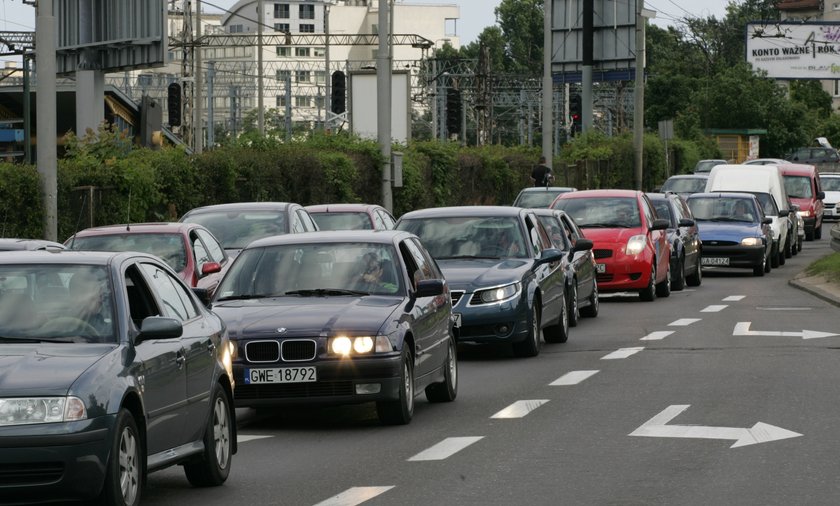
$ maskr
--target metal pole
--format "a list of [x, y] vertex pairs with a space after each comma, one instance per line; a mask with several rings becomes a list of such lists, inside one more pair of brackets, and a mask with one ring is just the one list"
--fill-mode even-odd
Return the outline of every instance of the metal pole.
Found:
[[542, 114], [543, 118], [542, 127], [542, 153], [545, 158], [548, 167], [552, 167], [553, 149], [553, 137], [555, 134], [553, 112], [553, 82], [551, 70], [553, 51], [553, 39], [552, 28], [553, 12], [552, 10], [553, 0], [544, 0], [544, 41], [543, 45], [544, 51], [543, 65], [542, 102]]
[[460, 145], [464, 148], [467, 144], [467, 106], [466, 108], [467, 101], [465, 100], [466, 90], [462, 89], [461, 90], [460, 98], [461, 102], [461, 120]]
[[208, 87], [207, 93], [208, 105], [207, 143], [208, 149], [212, 149], [215, 145], [215, 125], [214, 118], [215, 114], [214, 93], [215, 69], [215, 61], [208, 61], [207, 83]]
[[437, 64], [437, 60], [433, 57], [431, 61], [432, 70], [430, 75], [436, 79], [433, 84], [433, 88], [434, 93], [432, 93], [433, 100], [431, 100], [432, 126], [432, 139], [438, 139], [438, 101]]
[[264, 82], [263, 77], [264, 73], [263, 62], [263, 30], [265, 22], [264, 5], [264, 0], [258, 0], [257, 5], [257, 54], [258, 77], [257, 81], [258, 87], [257, 97], [258, 101], [257, 106], [258, 112], [257, 116], [258, 124], [258, 130], [261, 136], [265, 136], [264, 96]]
[[37, 127], [37, 168], [40, 178], [43, 202], [44, 220], [44, 239], [57, 241], [57, 157], [56, 136], [57, 132], [56, 87], [56, 27], [52, 0], [40, 0], [37, 5], [36, 32], [36, 46], [37, 76], [36, 89], [38, 104], [36, 115]]
[[585, 132], [592, 128], [593, 120], [593, 98], [592, 94], [593, 84], [594, 46], [594, 0], [584, 0], [583, 5], [583, 37], [582, 46], [583, 51], [582, 58], [582, 88], [581, 93], [582, 131]]
[[285, 139], [288, 144], [292, 139], [292, 109], [291, 104], [292, 98], [291, 79], [291, 75], [287, 75], [285, 79], [285, 128], [286, 132]]
[[31, 79], [29, 56], [25, 51], [22, 58], [23, 70], [23, 118], [24, 140], [24, 161], [27, 165], [32, 163], [31, 130], [31, 100], [30, 77]]
[[634, 110], [634, 123], [633, 127], [634, 139], [633, 143], [635, 154], [635, 184], [636, 190], [642, 191], [643, 179], [643, 133], [644, 111], [644, 72], [645, 32], [644, 28], [645, 20], [642, 16], [642, 11], [644, 7], [644, 0], [636, 0], [636, 18], [635, 41], [636, 48], [635, 69]]
[[380, 0], [378, 16], [379, 28], [379, 43], [377, 57], [377, 92], [378, 96], [377, 117], [378, 142], [383, 160], [382, 175], [382, 205], [389, 211], [393, 210], [391, 179], [391, 71], [389, 17], [388, 0]]
[[194, 83], [193, 138], [196, 153], [200, 153], [203, 151], [204, 137], [202, 125], [203, 107], [203, 56], [200, 41], [202, 33], [201, 16], [201, 0], [196, 0], [195, 31], [196, 29], [194, 65]]
[[330, 132], [332, 125], [331, 116], [331, 106], [332, 102], [331, 97], [330, 46], [330, 31], [329, 26], [330, 4], [326, 2], [325, 7], [324, 21], [325, 41], [325, 115], [326, 121], [325, 128]]

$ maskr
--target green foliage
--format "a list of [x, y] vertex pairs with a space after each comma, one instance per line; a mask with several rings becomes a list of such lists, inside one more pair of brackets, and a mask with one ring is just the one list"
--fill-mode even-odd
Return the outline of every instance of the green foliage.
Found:
[[801, 103], [808, 109], [813, 112], [820, 118], [826, 118], [831, 114], [832, 108], [832, 96], [824, 90], [820, 81], [812, 80], [795, 80], [790, 82], [790, 96], [791, 100]]
[[0, 236], [7, 238], [43, 238], [44, 222], [43, 206], [35, 204], [41, 202], [40, 180], [35, 166], [15, 164], [0, 162], [0, 218], [2, 222], [0, 229]]
[[543, 12], [544, 4], [543, 0], [501, 0], [495, 11], [497, 22], [504, 36], [506, 61], [505, 70], [509, 71], [534, 75], [541, 75], [543, 66], [543, 54], [544, 16]]

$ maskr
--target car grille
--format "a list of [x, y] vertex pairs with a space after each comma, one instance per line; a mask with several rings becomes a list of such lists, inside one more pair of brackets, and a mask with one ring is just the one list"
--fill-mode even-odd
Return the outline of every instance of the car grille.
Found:
[[245, 356], [247, 361], [253, 363], [277, 362], [280, 358], [280, 345], [278, 341], [270, 340], [264, 341], [253, 341], [245, 344]]
[[833, 203], [825, 203], [824, 206], [824, 208], [828, 209], [832, 209], [835, 208], [835, 204]]
[[60, 462], [40, 462], [42, 463], [20, 464], [22, 463], [0, 465], [0, 485], [5, 486], [14, 486], [47, 484], [54, 483], [60, 480], [64, 472], [64, 464]]
[[613, 256], [613, 251], [609, 249], [594, 249], [593, 252], [594, 258], [597, 259], [609, 258]]
[[614, 278], [614, 274], [608, 273], [598, 273], [596, 277], [596, 282], [612, 282]]
[[450, 291], [451, 300], [452, 304], [453, 307], [458, 304], [458, 303], [465, 292], [460, 290], [458, 291]]
[[707, 241], [702, 241], [703, 246], [732, 246], [740, 244], [735, 241], [715, 240], [711, 240]]
[[281, 399], [315, 397], [342, 396], [349, 396], [354, 394], [353, 381], [320, 382], [272, 385], [268, 384], [251, 385], [240, 383], [236, 384], [236, 399], [240, 400], [247, 399]]
[[286, 362], [301, 361], [306, 361], [313, 360], [316, 355], [316, 342], [313, 340], [285, 340], [281, 342], [281, 354], [282, 360]]

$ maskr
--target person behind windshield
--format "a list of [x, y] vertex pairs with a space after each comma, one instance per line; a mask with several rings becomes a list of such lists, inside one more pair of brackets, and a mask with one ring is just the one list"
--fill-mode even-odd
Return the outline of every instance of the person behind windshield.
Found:
[[753, 221], [753, 217], [749, 210], [747, 205], [743, 200], [739, 200], [734, 204], [732, 214], [732, 219], [739, 221]]
[[384, 262], [380, 260], [377, 254], [373, 252], [368, 252], [363, 255], [362, 264], [364, 268], [363, 272], [357, 277], [355, 284], [357, 289], [368, 292], [378, 292], [395, 293], [397, 289], [397, 285], [384, 279], [385, 271], [384, 266]]

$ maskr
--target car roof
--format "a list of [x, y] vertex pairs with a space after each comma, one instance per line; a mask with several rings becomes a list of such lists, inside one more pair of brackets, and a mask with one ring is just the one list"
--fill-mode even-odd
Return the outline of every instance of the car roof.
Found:
[[320, 231], [301, 234], [289, 234], [272, 236], [256, 240], [249, 244], [244, 250], [260, 247], [291, 244], [322, 243], [351, 242], [390, 244], [402, 239], [415, 236], [409, 232], [398, 230], [337, 230], [335, 231]]
[[689, 196], [688, 199], [705, 198], [748, 198], [757, 199], [754, 193], [742, 192], [705, 192], [703, 193], [696, 193]]
[[286, 202], [238, 202], [234, 203], [229, 203], [204, 206], [192, 209], [183, 215], [184, 216], [203, 213], [233, 211], [248, 211], [271, 210], [284, 210], [289, 206], [298, 204]]
[[565, 211], [557, 209], [547, 208], [531, 208], [535, 215], [540, 216], [556, 216], [568, 214]]
[[506, 217], [508, 216], [515, 217], [532, 210], [508, 206], [456, 206], [452, 207], [448, 207], [430, 208], [408, 212], [399, 219], [451, 217]]
[[703, 172], [704, 173], [682, 174], [669, 176], [666, 181], [673, 179], [706, 179], [709, 177], [709, 173]]
[[840, 172], [819, 172], [818, 176], [819, 175], [821, 177], [825, 176], [830, 177], [840, 177]]
[[176, 234], [185, 232], [193, 228], [205, 228], [197, 224], [177, 222], [148, 222], [150, 223], [122, 224], [88, 228], [73, 234], [77, 237], [81, 237], [101, 235], [130, 234], [135, 233], [139, 234], [146, 233], [165, 233]]
[[36, 239], [10, 238], [0, 238], [0, 251], [29, 251], [51, 249], [56, 249], [60, 250], [66, 248], [60, 243], [46, 240]]
[[801, 175], [806, 176], [815, 175], [817, 171], [815, 166], [808, 164], [795, 164], [788, 163], [784, 164], [778, 164], [777, 166], [783, 174], [790, 175]]
[[107, 266], [124, 258], [141, 256], [146, 258], [155, 260], [159, 263], [163, 263], [159, 258], [148, 254], [136, 252], [77, 251], [62, 249], [60, 250], [44, 251], [6, 252], [0, 255], [0, 264], [43, 264], [60, 265], [64, 264], [79, 265], [96, 265]]
[[520, 193], [543, 192], [570, 192], [577, 191], [577, 189], [573, 187], [547, 186], [549, 187], [538, 186], [536, 187], [529, 187], [522, 189]]
[[367, 212], [383, 207], [376, 204], [352, 203], [337, 203], [335, 204], [324, 204], [305, 206], [304, 208], [310, 213], [350, 212]]
[[649, 192], [645, 194], [652, 200], [662, 201], [673, 200], [678, 200], [681, 198], [679, 194], [672, 192], [667, 192], [663, 193], [659, 192]]
[[562, 194], [557, 198], [581, 198], [604, 197], [618, 197], [637, 198], [641, 192], [636, 190], [616, 189], [598, 189], [596, 190], [585, 190]]

